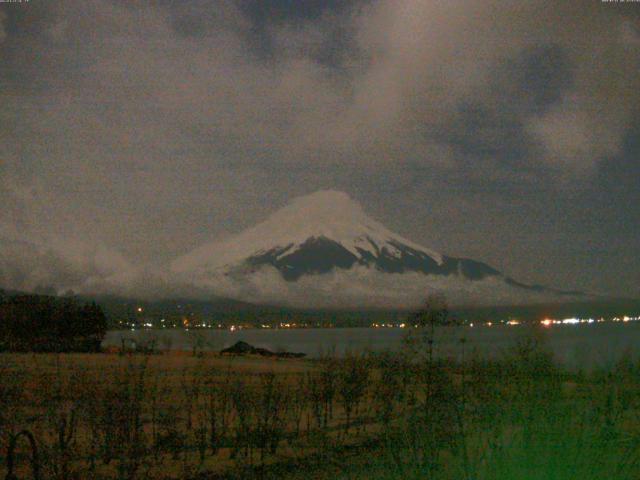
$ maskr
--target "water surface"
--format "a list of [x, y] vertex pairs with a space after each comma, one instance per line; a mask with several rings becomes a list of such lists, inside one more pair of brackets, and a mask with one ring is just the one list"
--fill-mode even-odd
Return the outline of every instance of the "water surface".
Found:
[[[534, 326], [509, 326], [443, 327], [436, 329], [436, 355], [459, 358], [473, 354], [490, 357], [498, 356], [524, 338], [534, 336], [541, 339], [553, 353], [559, 363], [569, 368], [612, 367], [624, 354], [637, 358], [640, 351], [640, 322], [632, 323], [605, 323], [584, 325], [558, 325], [550, 327]], [[358, 352], [365, 350], [383, 351], [400, 349], [409, 330], [397, 328], [332, 328], [328, 329], [250, 329], [234, 331], [224, 330], [203, 330], [157, 329], [129, 331], [109, 331], [103, 343], [104, 346], [120, 346], [122, 339], [142, 344], [153, 340], [159, 349], [190, 350], [196, 348], [201, 350], [216, 351], [229, 346], [239, 340], [274, 351], [302, 352], [313, 358], [325, 353], [341, 355], [348, 351]]]

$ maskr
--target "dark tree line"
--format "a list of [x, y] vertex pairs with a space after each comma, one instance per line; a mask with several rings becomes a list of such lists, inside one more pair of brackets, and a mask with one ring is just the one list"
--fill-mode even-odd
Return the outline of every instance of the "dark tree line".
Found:
[[23, 294], [8, 296], [0, 293], [0, 351], [35, 351], [42, 352], [99, 351], [101, 342], [107, 330], [107, 319], [100, 306], [94, 303], [82, 304], [73, 298]]

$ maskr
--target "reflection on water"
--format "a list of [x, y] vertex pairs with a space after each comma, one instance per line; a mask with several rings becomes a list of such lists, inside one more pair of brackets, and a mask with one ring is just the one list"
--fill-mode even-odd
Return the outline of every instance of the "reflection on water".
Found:
[[[640, 324], [603, 323], [590, 325], [573, 325], [546, 327], [540, 326], [446, 327], [436, 329], [436, 353], [441, 356], [461, 358], [464, 349], [466, 355], [473, 353], [483, 356], [496, 356], [522, 338], [535, 335], [543, 340], [561, 364], [570, 368], [610, 367], [627, 353], [637, 359], [640, 348]], [[342, 354], [346, 351], [361, 351], [367, 349], [378, 351], [399, 349], [408, 330], [396, 328], [383, 329], [363, 328], [336, 328], [332, 329], [250, 329], [231, 332], [227, 330], [158, 330], [112, 331], [107, 334], [102, 346], [120, 346], [122, 339], [130, 339], [140, 344], [154, 340], [157, 348], [179, 350], [220, 350], [240, 340], [274, 351], [302, 352], [313, 358], [323, 353]]]

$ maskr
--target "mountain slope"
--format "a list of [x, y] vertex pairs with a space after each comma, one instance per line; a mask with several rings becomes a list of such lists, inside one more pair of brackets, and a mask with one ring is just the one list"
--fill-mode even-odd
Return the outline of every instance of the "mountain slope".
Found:
[[335, 307], [344, 305], [360, 307], [377, 306], [412, 306], [419, 303], [431, 291], [440, 291], [458, 303], [494, 303], [534, 301], [539, 297], [560, 294], [540, 287], [530, 287], [502, 275], [499, 271], [484, 263], [469, 259], [443, 255], [400, 236], [366, 215], [362, 208], [345, 193], [333, 191], [321, 191], [297, 199], [259, 224], [224, 241], [205, 245], [174, 261], [171, 266], [173, 274], [200, 289], [208, 289], [241, 300], [301, 306]]
[[457, 273], [468, 279], [480, 279], [493, 275], [499, 275], [498, 271], [487, 265], [473, 260], [441, 256], [439, 264], [433, 257], [421, 250], [417, 250], [395, 241], [390, 241], [381, 247], [368, 238], [367, 239], [375, 250], [374, 252], [356, 247], [356, 254], [340, 243], [325, 237], [311, 237], [294, 249], [292, 245], [282, 248], [277, 248], [251, 256], [245, 261], [252, 266], [270, 265], [278, 269], [286, 280], [294, 281], [304, 275], [327, 273], [335, 268], [348, 269], [356, 265], [365, 265], [387, 273], [403, 273], [409, 271], [414, 271], [426, 274], [447, 275]]

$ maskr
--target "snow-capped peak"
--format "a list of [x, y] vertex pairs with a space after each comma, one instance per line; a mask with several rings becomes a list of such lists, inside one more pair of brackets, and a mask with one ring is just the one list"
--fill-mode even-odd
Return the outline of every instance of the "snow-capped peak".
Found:
[[368, 217], [360, 205], [343, 192], [328, 190], [322, 190], [293, 200], [290, 204], [273, 213], [264, 221], [226, 240], [205, 245], [174, 261], [171, 267], [175, 273], [185, 273], [204, 269], [209, 271], [228, 266], [232, 266], [254, 256], [280, 249], [283, 255], [289, 255], [296, 251], [308, 240], [323, 238], [337, 243], [356, 257], [361, 258], [364, 251], [377, 258], [384, 249], [389, 256], [399, 255], [398, 245], [408, 247], [428, 255], [438, 264], [442, 264], [444, 258], [439, 254], [412, 242], [388, 230], [380, 223]]

